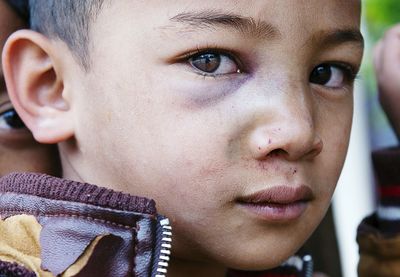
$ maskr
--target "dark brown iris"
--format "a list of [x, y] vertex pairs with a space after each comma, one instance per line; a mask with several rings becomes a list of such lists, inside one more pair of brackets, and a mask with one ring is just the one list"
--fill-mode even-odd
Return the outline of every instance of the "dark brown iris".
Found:
[[332, 73], [331, 66], [327, 65], [318, 65], [312, 72], [310, 78], [310, 82], [313, 83], [323, 85], [327, 84], [330, 80], [332, 76]]
[[200, 54], [192, 58], [191, 57], [190, 63], [196, 68], [201, 71], [208, 73], [212, 73], [216, 71], [219, 67], [221, 62], [221, 58], [219, 54], [207, 53], [203, 54]]

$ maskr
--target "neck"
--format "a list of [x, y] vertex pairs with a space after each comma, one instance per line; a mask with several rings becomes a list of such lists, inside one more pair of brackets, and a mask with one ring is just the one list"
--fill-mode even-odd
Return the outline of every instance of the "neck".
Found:
[[215, 277], [226, 277], [227, 270], [225, 267], [207, 263], [205, 262], [192, 261], [184, 260], [176, 258], [173, 258], [170, 263], [167, 276], [170, 277], [185, 277], [189, 276], [194, 277], [202, 277], [206, 276]]

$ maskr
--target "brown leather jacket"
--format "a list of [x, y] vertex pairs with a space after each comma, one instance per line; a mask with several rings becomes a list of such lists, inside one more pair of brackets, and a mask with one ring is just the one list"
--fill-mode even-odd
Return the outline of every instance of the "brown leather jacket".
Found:
[[[45, 175], [28, 173], [16, 173], [0, 178], [0, 276], [13, 277], [48, 277], [57, 276], [68, 277], [73, 276], [120, 277], [124, 276], [153, 277], [165, 277], [168, 265], [172, 233], [167, 219], [157, 214], [154, 201], [140, 197], [136, 197], [88, 184], [70, 181]], [[310, 256], [300, 257], [294, 256], [278, 269], [262, 272], [247, 272], [229, 271], [228, 276], [265, 277], [278, 276], [303, 277], [312, 275], [312, 260]]]
[[[92, 185], [70, 181], [39, 174], [13, 174], [0, 179], [0, 262], [0, 268], [3, 272], [3, 276], [66, 276], [164, 276], [171, 244], [171, 231], [167, 219], [157, 215], [154, 201], [117, 192]], [[23, 270], [24, 275], [16, 275]]]

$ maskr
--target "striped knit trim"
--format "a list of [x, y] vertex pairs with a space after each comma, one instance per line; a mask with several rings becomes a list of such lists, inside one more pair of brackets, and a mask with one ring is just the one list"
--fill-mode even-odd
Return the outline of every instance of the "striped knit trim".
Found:
[[396, 184], [400, 184], [400, 173], [399, 175], [400, 167], [400, 147], [398, 148], [388, 148], [373, 152], [372, 156], [372, 160], [374, 165], [375, 172], [380, 186], [392, 186]]
[[63, 179], [43, 174], [33, 173], [13, 173], [0, 178], [0, 193], [14, 193], [32, 195], [54, 200], [69, 201], [93, 205], [113, 209], [147, 214], [152, 215], [156, 215], [155, 201], [146, 198], [134, 196], [120, 192], [86, 183], [82, 183]]
[[[399, 197], [400, 199], [400, 184], [396, 184], [398, 185], [391, 185], [379, 186], [379, 193], [381, 197]], [[400, 172], [400, 169], [399, 170]]]
[[400, 230], [400, 207], [398, 206], [387, 206], [379, 205], [376, 213], [377, 217], [377, 227], [378, 227], [381, 234], [383, 234], [388, 237], [395, 236], [399, 234]]
[[379, 219], [391, 221], [400, 221], [400, 207], [393, 206], [387, 207], [383, 206], [379, 206], [377, 210], [377, 215]]
[[400, 231], [400, 152], [400, 148], [389, 148], [377, 151], [373, 153], [372, 157], [378, 184], [377, 189], [379, 196], [378, 202], [379, 202], [378, 208], [376, 214], [375, 228], [386, 237], [390, 237], [399, 233]]

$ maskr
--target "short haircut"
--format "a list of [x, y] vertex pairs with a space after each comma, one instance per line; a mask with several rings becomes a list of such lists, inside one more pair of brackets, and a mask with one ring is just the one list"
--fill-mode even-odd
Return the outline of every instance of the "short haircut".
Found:
[[30, 10], [30, 28], [50, 38], [60, 39], [65, 42], [79, 63], [87, 70], [90, 68], [89, 42], [90, 28], [91, 23], [94, 22], [101, 10], [104, 0], [29, 0]]

